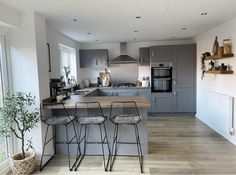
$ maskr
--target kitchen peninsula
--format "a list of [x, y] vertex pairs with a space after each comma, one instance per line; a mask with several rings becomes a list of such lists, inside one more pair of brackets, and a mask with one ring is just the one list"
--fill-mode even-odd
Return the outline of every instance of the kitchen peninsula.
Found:
[[[86, 91], [90, 91], [85, 95], [71, 95], [70, 99], [64, 100], [64, 104], [67, 110], [69, 111], [70, 115], [74, 115], [74, 109], [76, 101], [77, 102], [92, 101], [98, 101], [100, 104], [105, 116], [109, 117], [109, 114], [112, 101], [135, 101], [137, 105], [140, 114], [143, 120], [139, 123], [139, 131], [143, 154], [146, 155], [148, 154], [148, 147], [147, 124], [147, 116], [148, 108], [150, 107], [150, 103], [149, 99], [144, 96], [138, 96], [137, 93], [133, 96], [109, 96], [106, 94], [100, 93], [105, 90], [110, 90], [105, 88], [93, 88]], [[121, 126], [119, 137], [123, 140], [122, 136], [125, 135], [126, 141], [135, 141], [135, 134], [133, 130], [126, 126]], [[136, 155], [137, 153], [136, 147], [133, 145], [120, 145], [119, 148], [118, 154], [123, 155]], [[57, 104], [50, 103], [45, 101], [44, 104], [44, 108], [47, 109], [52, 110], [53, 115], [60, 115], [62, 111], [62, 106]], [[95, 127], [92, 124], [89, 128], [88, 140], [99, 141], [100, 136]], [[87, 147], [87, 153], [89, 154], [97, 155], [101, 154], [101, 145], [92, 145]], [[114, 125], [107, 119], [106, 126], [110, 144], [112, 139], [114, 129]], [[63, 146], [57, 144], [57, 153], [65, 155], [66, 151]], [[59, 127], [56, 131], [57, 140], [63, 140], [64, 136]], [[128, 88], [128, 90], [134, 91], [136, 88]], [[77, 125], [78, 130], [79, 129], [80, 125]], [[83, 149], [83, 144], [81, 146]], [[73, 149], [76, 150], [76, 147]]]

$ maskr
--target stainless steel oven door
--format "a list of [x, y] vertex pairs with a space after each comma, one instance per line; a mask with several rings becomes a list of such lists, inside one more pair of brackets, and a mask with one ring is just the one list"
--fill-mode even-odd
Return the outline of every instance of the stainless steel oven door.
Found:
[[171, 77], [171, 68], [169, 67], [163, 67], [159, 68], [153, 68], [153, 71], [152, 76], [155, 77]]
[[172, 85], [171, 78], [154, 78], [152, 84], [152, 92], [171, 92], [172, 90]]

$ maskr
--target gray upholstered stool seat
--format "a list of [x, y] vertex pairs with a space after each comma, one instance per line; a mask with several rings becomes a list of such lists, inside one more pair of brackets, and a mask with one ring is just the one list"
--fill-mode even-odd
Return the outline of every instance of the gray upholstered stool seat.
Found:
[[101, 124], [102, 123], [107, 119], [103, 116], [95, 116], [93, 117], [80, 117], [78, 118], [78, 122], [81, 124]]
[[65, 125], [71, 122], [71, 121], [75, 119], [75, 117], [73, 116], [68, 116], [70, 117], [67, 116], [63, 117], [57, 116], [59, 117], [52, 117], [45, 120], [44, 122], [50, 125]]
[[115, 116], [111, 118], [111, 121], [116, 124], [136, 124], [140, 122], [141, 121], [141, 117], [140, 116], [136, 116], [127, 114], [122, 114]]

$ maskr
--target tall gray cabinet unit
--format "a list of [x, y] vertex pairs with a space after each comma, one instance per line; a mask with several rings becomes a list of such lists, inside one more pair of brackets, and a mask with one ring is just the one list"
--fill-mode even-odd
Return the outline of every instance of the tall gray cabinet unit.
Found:
[[168, 93], [152, 93], [152, 112], [165, 112], [169, 113], [176, 112], [183, 112], [194, 113], [196, 110], [195, 94], [196, 88], [195, 76], [196, 68], [196, 44], [187, 44], [185, 45], [172, 45], [158, 46], [154, 46], [150, 48], [151, 58], [151, 64], [154, 64], [158, 62], [172, 62], [172, 92]]
[[108, 49], [90, 49], [88, 50], [80, 50], [80, 68], [89, 68], [106, 67], [108, 64]]
[[194, 44], [189, 44], [187, 45], [177, 45], [173, 46], [173, 56], [174, 54], [173, 61], [173, 112], [187, 112], [194, 113], [196, 110], [196, 106], [195, 102], [196, 80], [195, 81], [196, 73], [196, 45]]

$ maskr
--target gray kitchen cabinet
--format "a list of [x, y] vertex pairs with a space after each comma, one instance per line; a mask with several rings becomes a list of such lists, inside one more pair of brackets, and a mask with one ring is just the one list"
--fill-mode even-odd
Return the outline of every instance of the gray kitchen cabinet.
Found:
[[92, 68], [101, 67], [105, 67], [109, 64], [107, 64], [108, 60], [108, 50], [106, 49], [92, 49], [88, 50], [80, 50], [80, 67], [83, 68]]
[[170, 45], [163, 45], [159, 46], [153, 46], [150, 48], [151, 58], [151, 63], [162, 62], [172, 62], [173, 56], [173, 47]]
[[173, 46], [173, 86], [174, 88], [178, 88], [194, 87], [195, 85], [195, 80], [196, 54], [196, 45], [194, 44], [190, 44], [186, 45], [177, 45]]
[[194, 89], [192, 88], [176, 88], [173, 92], [173, 112], [181, 112], [194, 113], [196, 111], [195, 106], [195, 96]]
[[172, 93], [152, 93], [152, 112], [155, 113], [171, 113], [172, 111]]
[[136, 91], [132, 89], [121, 89], [119, 90], [115, 90], [113, 91], [115, 95], [120, 96], [135, 96], [136, 95]]
[[139, 57], [140, 65], [142, 66], [146, 66], [150, 65], [150, 47], [146, 47], [142, 48], [139, 48]]
[[[147, 98], [149, 100], [150, 104], [152, 103], [152, 99], [151, 90], [149, 89], [137, 89], [136, 94], [138, 96], [143, 96]], [[148, 107], [148, 112], [152, 112], [152, 107], [150, 107], [149, 109]]]

